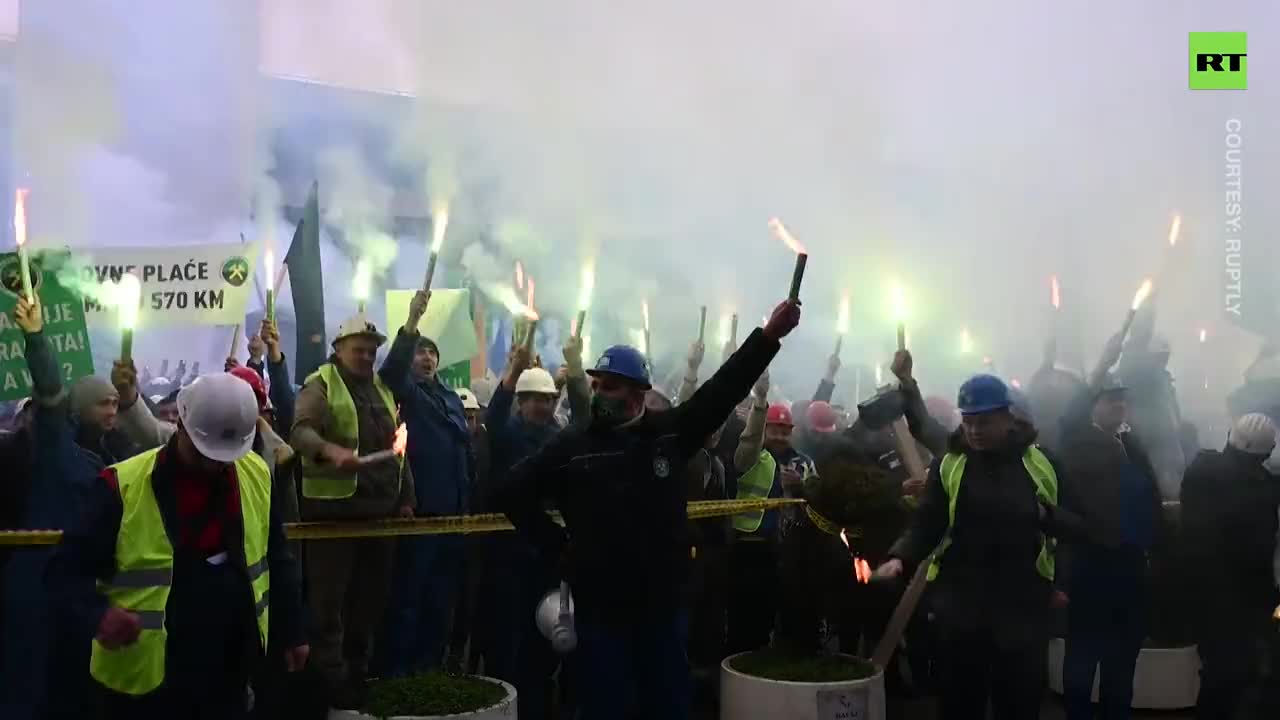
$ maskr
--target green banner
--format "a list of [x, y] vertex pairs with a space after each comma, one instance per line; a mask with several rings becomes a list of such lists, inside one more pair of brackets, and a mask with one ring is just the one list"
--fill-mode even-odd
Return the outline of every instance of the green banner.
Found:
[[[65, 253], [41, 253], [30, 256], [30, 273], [43, 309], [44, 319], [44, 335], [54, 350], [64, 383], [69, 384], [78, 378], [93, 374], [94, 370], [82, 299], [58, 282], [56, 269], [69, 259]], [[15, 253], [0, 254], [0, 400], [20, 399], [31, 395], [31, 380], [25, 357], [25, 341], [22, 331], [14, 321], [14, 312], [22, 286], [19, 255]]]
[[438, 377], [441, 382], [451, 388], [456, 390], [460, 388], [470, 388], [471, 380], [471, 364], [470, 360], [465, 360], [443, 368], [438, 371]]

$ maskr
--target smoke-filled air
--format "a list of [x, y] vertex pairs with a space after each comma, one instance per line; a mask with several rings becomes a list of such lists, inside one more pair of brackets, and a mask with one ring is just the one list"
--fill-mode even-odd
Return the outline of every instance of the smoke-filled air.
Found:
[[[1023, 3], [655, 2], [459, 3], [406, 0], [207, 1], [182, 3], [57, 1], [23, 4], [13, 67], [15, 185], [29, 186], [33, 247], [68, 245], [90, 257], [100, 247], [266, 242], [283, 258], [313, 180], [318, 185], [329, 336], [363, 296], [379, 323], [385, 289], [416, 287], [426, 265], [432, 218], [448, 212], [437, 287], [465, 287], [510, 307], [518, 261], [536, 285], [535, 309], [563, 334], [584, 304], [592, 352], [643, 335], [642, 303], [648, 303], [652, 355], [658, 370], [674, 374], [708, 307], [708, 344], [719, 344], [727, 315], [738, 314], [745, 334], [789, 287], [795, 256], [767, 224], [778, 217], [810, 255], [802, 289], [805, 323], [774, 369], [775, 392], [801, 399], [841, 335], [842, 361], [868, 394], [876, 364], [888, 362], [902, 320], [922, 379], [943, 396], [984, 366], [1025, 382], [1041, 362], [1044, 342], [1054, 335], [1061, 367], [1087, 370], [1106, 339], [1120, 329], [1138, 286], [1151, 278], [1155, 331], [1172, 346], [1171, 368], [1189, 406], [1209, 417], [1256, 354], [1261, 333], [1276, 331], [1276, 295], [1256, 285], [1277, 271], [1272, 204], [1264, 200], [1277, 152], [1264, 120], [1274, 94], [1187, 91], [1186, 30], [1248, 28], [1250, 46], [1264, 49], [1275, 36], [1267, 2]], [[1227, 124], [1238, 118], [1253, 191], [1244, 193], [1243, 303], [1229, 299], [1232, 274], [1224, 244]], [[216, 364], [230, 329], [183, 328], [188, 346]], [[1276, 54], [1260, 51], [1249, 59], [1253, 78], [1271, 76]], [[251, 307], [261, 307], [265, 273], [260, 269]], [[853, 378], [836, 395], [852, 406]], [[292, 313], [286, 279], [278, 307]], [[593, 290], [582, 292], [586, 268], [594, 269]], [[143, 354], [161, 353], [140, 331]]]

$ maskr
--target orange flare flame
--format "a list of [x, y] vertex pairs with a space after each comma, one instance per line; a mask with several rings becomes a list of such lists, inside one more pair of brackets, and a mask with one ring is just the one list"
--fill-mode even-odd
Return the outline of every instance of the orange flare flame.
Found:
[[527, 283], [527, 299], [526, 304], [530, 311], [536, 318], [536, 313], [534, 313], [535, 303], [534, 305], [535, 289], [535, 284], [533, 278], [529, 276]]
[[806, 254], [806, 250], [789, 232], [779, 219], [775, 217], [769, 220], [768, 225], [773, 234], [791, 249], [794, 253], [801, 254]]
[[1051, 275], [1051, 303], [1055, 309], [1060, 309], [1060, 291], [1059, 282], [1056, 274]]
[[854, 557], [854, 567], [857, 580], [860, 584], [866, 584], [870, 583], [872, 576], [872, 569], [867, 561], [860, 557]]
[[515, 267], [515, 271], [516, 289], [524, 289], [524, 270], [521, 262], [516, 260]]
[[395, 432], [394, 440], [392, 446], [394, 453], [399, 457], [404, 457], [407, 447], [408, 432], [407, 431], [407, 424], [401, 423]]
[[[872, 569], [869, 563], [863, 558], [856, 555], [853, 559], [853, 568], [854, 574], [858, 582], [862, 584], [868, 584], [872, 577]], [[851, 549], [846, 530], [842, 529], [839, 536], [842, 542], [847, 549]]]
[[1169, 243], [1170, 247], [1175, 246], [1179, 236], [1180, 228], [1182, 222], [1180, 214], [1175, 214], [1175, 215], [1172, 221], [1169, 233]]

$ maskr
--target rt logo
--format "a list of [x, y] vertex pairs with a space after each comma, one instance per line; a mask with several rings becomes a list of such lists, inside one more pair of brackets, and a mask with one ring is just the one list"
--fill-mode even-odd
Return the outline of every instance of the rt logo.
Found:
[[1189, 88], [1193, 90], [1245, 90], [1247, 83], [1247, 69], [1246, 32], [1189, 32]]

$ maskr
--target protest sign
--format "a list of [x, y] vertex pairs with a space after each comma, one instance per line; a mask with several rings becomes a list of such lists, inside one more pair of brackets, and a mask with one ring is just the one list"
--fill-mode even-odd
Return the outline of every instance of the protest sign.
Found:
[[[32, 282], [42, 306], [44, 318], [43, 334], [54, 351], [64, 388], [79, 378], [94, 373], [93, 361], [81, 298], [58, 281], [58, 269], [64, 267], [69, 259], [67, 253], [31, 253], [30, 264]], [[26, 345], [22, 330], [14, 323], [14, 313], [22, 287], [18, 253], [0, 254], [0, 400], [19, 399], [31, 395], [31, 378], [25, 355]]]
[[137, 324], [140, 331], [159, 326], [232, 325], [243, 322], [257, 260], [258, 244], [228, 243], [172, 247], [94, 248], [89, 255], [77, 256], [74, 277], [84, 298], [84, 313], [91, 328], [114, 328], [117, 323], [117, 310], [104, 299], [112, 296], [103, 287], [116, 281], [126, 272], [133, 272], [141, 282], [141, 304]]
[[[469, 362], [477, 347], [477, 341], [470, 313], [470, 290], [431, 290], [431, 298], [426, 312], [419, 325], [420, 334], [436, 342], [440, 352], [439, 366], [443, 371], [458, 363]], [[386, 295], [387, 325], [386, 334], [393, 338], [408, 316], [408, 306], [417, 290], [387, 290]]]

